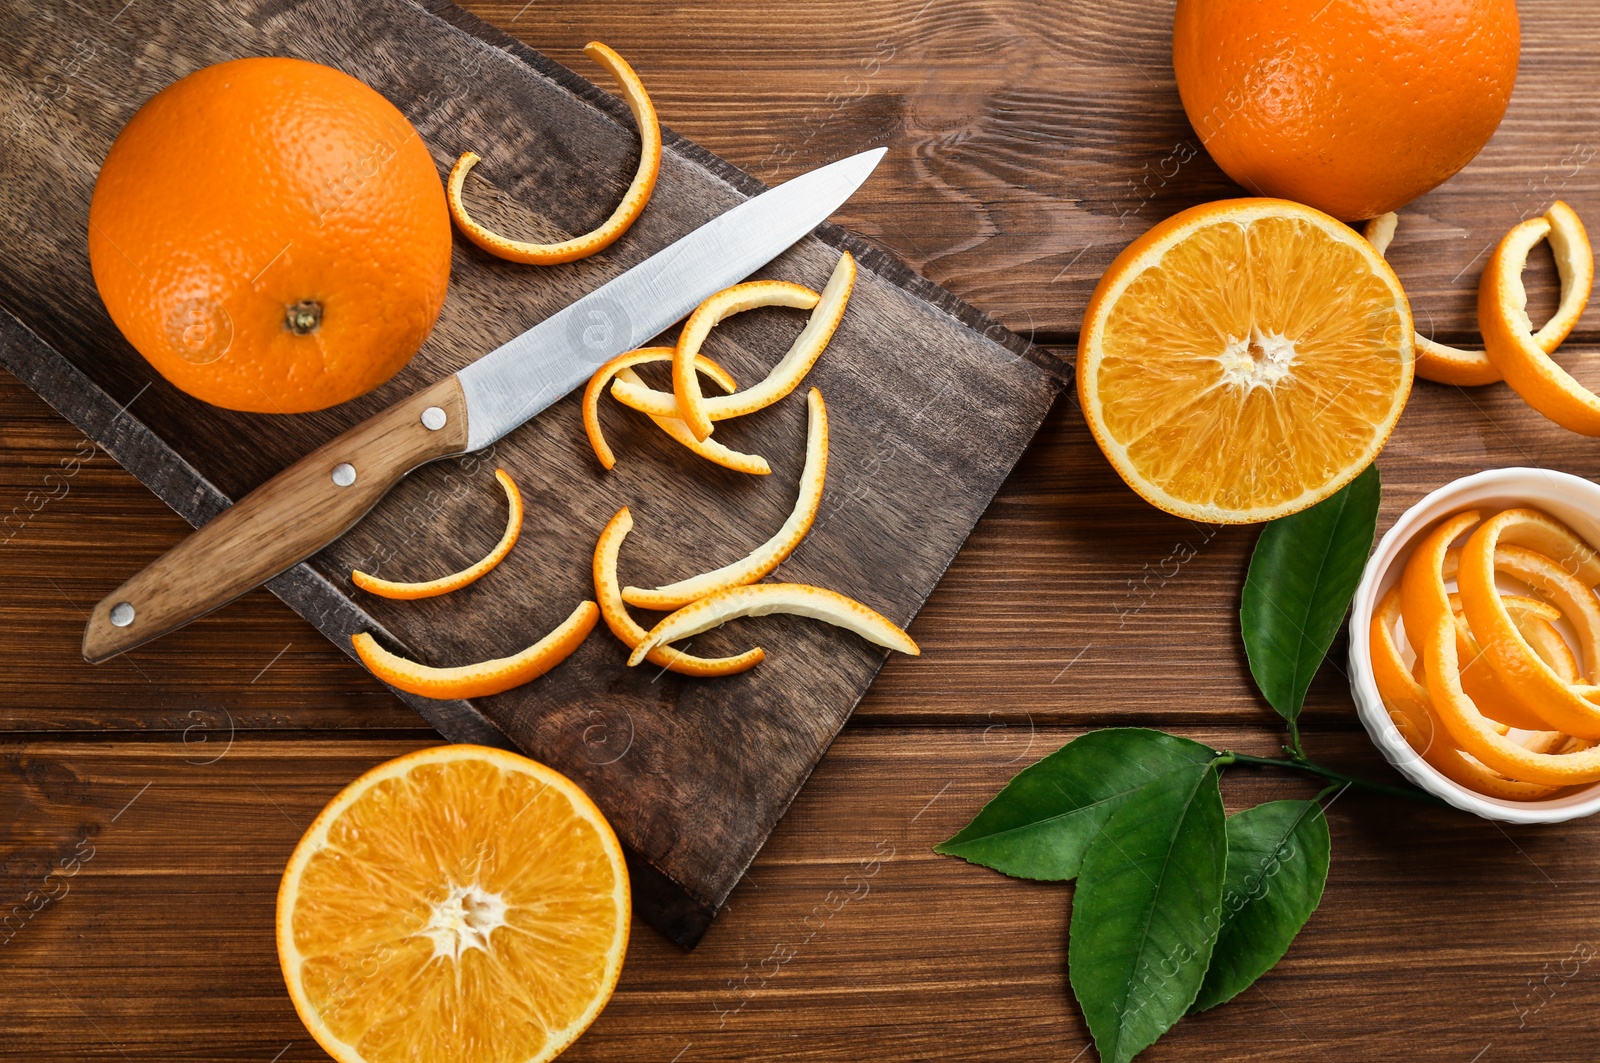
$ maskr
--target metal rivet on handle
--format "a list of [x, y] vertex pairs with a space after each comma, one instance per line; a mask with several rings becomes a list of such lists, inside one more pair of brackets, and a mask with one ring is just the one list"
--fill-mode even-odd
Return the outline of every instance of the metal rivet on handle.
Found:
[[447, 422], [446, 412], [438, 406], [430, 406], [421, 413], [421, 422], [429, 431], [436, 431], [444, 427]]
[[112, 625], [119, 628], [124, 628], [131, 625], [135, 617], [135, 609], [129, 602], [123, 601], [114, 605], [110, 611], [109, 618]]
[[340, 463], [333, 468], [331, 477], [334, 484], [341, 487], [351, 486], [356, 480], [357, 476], [356, 469], [349, 463]]

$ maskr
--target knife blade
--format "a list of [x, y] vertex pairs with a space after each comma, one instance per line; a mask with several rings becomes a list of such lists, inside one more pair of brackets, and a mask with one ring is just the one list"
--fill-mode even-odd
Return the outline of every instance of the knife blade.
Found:
[[320, 447], [251, 492], [101, 600], [90, 614], [81, 648], [85, 659], [95, 663], [157, 638], [229, 602], [328, 545], [355, 524], [397, 481], [421, 464], [487, 447], [577, 387], [608, 359], [647, 342], [715, 292], [741, 280], [786, 250], [828, 217], [865, 181], [887, 150], [879, 147], [819, 168], [735, 206], [451, 376], [395, 404]]

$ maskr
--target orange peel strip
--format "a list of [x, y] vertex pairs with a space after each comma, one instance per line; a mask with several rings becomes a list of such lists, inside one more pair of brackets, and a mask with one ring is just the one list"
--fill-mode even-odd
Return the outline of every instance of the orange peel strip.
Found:
[[1432, 704], [1427, 691], [1406, 669], [1393, 632], [1400, 613], [1401, 590], [1398, 583], [1388, 591], [1371, 617], [1369, 636], [1374, 680], [1389, 715], [1407, 742], [1428, 764], [1455, 783], [1486, 795], [1511, 800], [1537, 800], [1555, 793], [1560, 787], [1534, 785], [1506, 778], [1455, 748], [1448, 740], [1449, 735]]
[[385, 649], [367, 632], [355, 634], [351, 639], [357, 655], [375, 676], [397, 689], [433, 699], [464, 699], [497, 694], [527, 683], [549, 671], [566, 658], [583, 642], [600, 618], [600, 610], [594, 601], [584, 601], [557, 627], [537, 642], [512, 656], [452, 667], [432, 667], [408, 660]]
[[[621, 594], [617, 573], [618, 559], [622, 543], [634, 525], [629, 507], [624, 507], [616, 513], [603, 530], [596, 546], [593, 561], [593, 575], [601, 615], [612, 633], [631, 650], [645, 639], [647, 632], [628, 613]], [[650, 650], [646, 658], [652, 663], [681, 674], [700, 677], [724, 676], [748, 670], [764, 660], [764, 649], [757, 647], [737, 656], [712, 659], [700, 658], [663, 646]]]
[[[1477, 511], [1468, 511], [1445, 520], [1419, 542], [1407, 564], [1402, 580], [1402, 605], [1407, 631], [1424, 664], [1427, 690], [1441, 721], [1460, 748], [1493, 770], [1520, 781], [1539, 785], [1566, 786], [1600, 781], [1600, 748], [1560, 754], [1539, 753], [1496, 731], [1492, 722], [1482, 715], [1461, 687], [1455, 633], [1443, 576], [1443, 560], [1450, 543], [1479, 520]], [[1413, 627], [1413, 614], [1427, 625]]]
[[[1587, 239], [1575, 213], [1565, 203], [1557, 201], [1543, 217], [1550, 223], [1550, 240], [1555, 253], [1561, 281], [1561, 302], [1555, 314], [1533, 338], [1546, 354], [1553, 353], [1575, 326], [1587, 302], [1593, 282], [1593, 260], [1587, 253]], [[1417, 375], [1435, 382], [1465, 387], [1486, 385], [1504, 378], [1485, 350], [1464, 350], [1437, 343], [1419, 334], [1415, 338]], [[1398, 216], [1391, 212], [1367, 221], [1362, 233], [1380, 255], [1385, 254], [1397, 228]]]
[[[1417, 333], [1415, 337], [1416, 356], [1415, 371], [1417, 376], [1439, 383], [1461, 386], [1479, 386], [1497, 382], [1503, 377], [1483, 350], [1465, 350], [1438, 343]], [[1369, 220], [1363, 228], [1363, 235], [1380, 255], [1385, 255], [1398, 225], [1398, 214], [1390, 212]]]
[[803, 584], [771, 583], [733, 587], [711, 594], [669, 615], [650, 630], [629, 657], [628, 666], [636, 666], [656, 647], [687, 638], [740, 617], [787, 613], [819, 620], [851, 631], [876, 644], [914, 656], [920, 655], [919, 647], [904, 630], [885, 617], [861, 603], [827, 589]]
[[495, 474], [506, 493], [509, 509], [506, 527], [502, 537], [489, 554], [471, 566], [450, 575], [423, 582], [396, 582], [377, 577], [360, 570], [352, 571], [352, 581], [357, 587], [379, 596], [399, 600], [415, 600], [439, 596], [471, 584], [498, 565], [510, 552], [518, 540], [523, 520], [524, 509], [521, 495], [515, 483], [505, 470], [497, 468]]
[[[1593, 282], [1594, 266], [1592, 248], [1579, 218], [1565, 203], [1557, 201], [1544, 216], [1522, 222], [1507, 233], [1491, 257], [1479, 285], [1478, 318], [1488, 358], [1524, 400], [1549, 419], [1572, 431], [1591, 436], [1600, 435], [1600, 397], [1582, 386], [1549, 355], [1570, 332], [1587, 303]], [[1562, 301], [1551, 321], [1535, 335], [1526, 311], [1526, 291], [1521, 277], [1530, 250], [1548, 237], [1562, 281]]]
[[[1482, 651], [1463, 614], [1458, 594], [1450, 594], [1450, 601], [1456, 625], [1458, 658], [1461, 662], [1461, 677], [1463, 689], [1484, 715], [1501, 724], [1533, 731], [1545, 731], [1549, 726], [1541, 717], [1523, 705], [1522, 701], [1506, 690], [1490, 663], [1483, 658]], [[1524, 618], [1561, 619], [1559, 611], [1533, 599], [1507, 596], [1505, 605], [1520, 627]]]
[[[608, 471], [615, 466], [616, 457], [605, 439], [599, 417], [599, 400], [606, 385], [615, 377], [640, 382], [632, 370], [634, 365], [672, 360], [674, 348], [654, 347], [625, 352], [603, 365], [591, 378], [586, 387], [582, 402], [582, 415], [586, 433], [601, 465]], [[710, 440], [697, 441], [676, 416], [653, 418], [654, 422], [671, 437], [697, 454], [725, 467], [755, 475], [770, 474], [770, 467], [764, 458], [734, 451]], [[726, 392], [736, 391], [737, 384], [732, 375], [708, 357], [697, 355], [695, 361], [696, 369], [710, 377]]]
[[[651, 415], [651, 420], [667, 435], [695, 454], [725, 468], [752, 475], [770, 475], [771, 468], [765, 457], [736, 451], [709, 437], [703, 440], [696, 439], [685, 423], [678, 417], [660, 417]], [[617, 375], [618, 380], [644, 387], [643, 381], [630, 369], [623, 369]]]
[[714, 308], [701, 315], [717, 296], [713, 296], [693, 314], [680, 334], [674, 368], [674, 395], [619, 383], [612, 386], [613, 395], [624, 404], [647, 414], [681, 416], [693, 429], [695, 422], [684, 410], [697, 410], [704, 414], [707, 431], [711, 422], [744, 416], [776, 403], [798, 387], [826, 348], [844, 315], [858, 271], [852, 256], [844, 252], [814, 305], [810, 318], [785, 355], [760, 382], [737, 394], [704, 399], [692, 378], [688, 383], [696, 389], [687, 394], [680, 373], [688, 352], [697, 351], [712, 326], [736, 310], [718, 314]]
[[[1582, 571], [1595, 552], [1559, 521], [1535, 510], [1516, 508], [1496, 514], [1475, 530], [1462, 549], [1457, 577], [1463, 610], [1472, 631], [1500, 682], [1524, 707], [1545, 721], [1548, 728], [1583, 738], [1600, 738], [1600, 709], [1542, 660], [1517, 628], [1494, 582], [1497, 568], [1527, 582], [1561, 610], [1578, 631], [1589, 669], [1597, 665], [1590, 651], [1600, 643], [1600, 606], [1583, 578], [1571, 576], [1567, 567]], [[1567, 564], [1556, 563], [1551, 557], [1561, 557]]]
[[617, 82], [639, 130], [642, 149], [639, 166], [622, 199], [609, 218], [589, 233], [556, 243], [534, 243], [515, 240], [494, 233], [469, 216], [461, 195], [466, 176], [481, 159], [475, 152], [463, 152], [451, 170], [446, 187], [448, 208], [458, 227], [474, 244], [497, 257], [525, 264], [550, 265], [582, 259], [611, 245], [632, 225], [650, 199], [659, 174], [662, 154], [660, 125], [646, 88], [628, 63], [615, 51], [600, 42], [589, 42], [583, 52], [607, 70]]
[[799, 480], [798, 497], [789, 517], [771, 538], [746, 557], [717, 569], [651, 590], [628, 586], [622, 590], [622, 600], [636, 607], [659, 610], [678, 609], [719, 590], [757, 582], [778, 567], [807, 535], [819, 511], [827, 471], [829, 444], [829, 427], [826, 406], [819, 390], [813, 387], [808, 394], [808, 433], [805, 463]]

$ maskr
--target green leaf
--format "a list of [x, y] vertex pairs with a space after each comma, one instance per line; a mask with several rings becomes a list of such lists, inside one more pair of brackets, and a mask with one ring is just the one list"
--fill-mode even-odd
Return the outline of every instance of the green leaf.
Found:
[[1240, 620], [1251, 673], [1268, 702], [1290, 723], [1296, 721], [1312, 678], [1324, 659], [1349, 606], [1374, 541], [1381, 488], [1375, 464], [1334, 495], [1307, 510], [1270, 522], [1262, 531], [1252, 557], [1242, 597]]
[[1331, 851], [1328, 826], [1318, 802], [1285, 800], [1266, 803], [1237, 813], [1227, 821], [1228, 852], [1220, 931], [1205, 980], [1192, 1009], [1199, 1012], [1230, 1000], [1278, 962], [1320, 901], [1329, 867]]
[[1141, 789], [1119, 807], [1085, 854], [1078, 878], [1070, 922], [1069, 969], [1071, 983], [1103, 1063], [1126, 1063], [1183, 1017], [1202, 984], [1218, 933], [1228, 841], [1216, 769], [1191, 764]]
[[1150, 729], [1119, 728], [1088, 732], [1017, 774], [961, 831], [935, 847], [935, 852], [956, 856], [1016, 877], [1061, 881], [1076, 876], [1085, 851], [1111, 815], [1136, 791], [1177, 771], [1210, 764], [1217, 754], [1201, 744]]

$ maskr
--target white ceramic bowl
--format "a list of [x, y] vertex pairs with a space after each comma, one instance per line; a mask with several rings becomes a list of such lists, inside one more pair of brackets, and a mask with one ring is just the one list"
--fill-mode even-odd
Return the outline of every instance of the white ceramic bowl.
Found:
[[1492, 820], [1519, 823], [1554, 823], [1600, 812], [1600, 782], [1546, 800], [1522, 802], [1489, 797], [1461, 786], [1439, 773], [1411, 748], [1389, 717], [1378, 692], [1371, 669], [1368, 630], [1375, 606], [1401, 575], [1418, 536], [1446, 516], [1467, 508], [1484, 508], [1486, 516], [1501, 509], [1524, 505], [1540, 509], [1563, 521], [1591, 543], [1600, 543], [1600, 485], [1570, 474], [1534, 468], [1507, 468], [1474, 474], [1452, 482], [1432, 492], [1408, 510], [1382, 538], [1367, 563], [1352, 604], [1349, 655], [1351, 689], [1360, 719], [1385, 758], [1410, 781], [1455, 807]]

